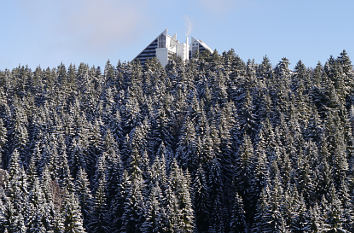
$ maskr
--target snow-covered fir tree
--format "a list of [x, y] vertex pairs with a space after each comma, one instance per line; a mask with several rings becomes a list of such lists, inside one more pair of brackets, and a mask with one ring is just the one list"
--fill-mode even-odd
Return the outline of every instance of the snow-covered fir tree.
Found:
[[164, 68], [154, 58], [142, 66], [134, 61], [115, 65], [110, 61], [102, 68], [85, 64], [31, 69], [25, 66], [0, 71], [0, 232], [195, 232], [353, 232], [353, 120], [353, 66], [345, 49], [338, 57], [331, 56], [323, 65], [319, 63], [313, 68], [309, 68], [301, 61], [295, 63], [292, 71], [288, 58], [282, 58], [274, 67], [266, 56], [259, 65], [253, 60], [243, 61], [232, 49], [220, 54], [216, 51], [199, 55], [185, 63], [176, 57]]

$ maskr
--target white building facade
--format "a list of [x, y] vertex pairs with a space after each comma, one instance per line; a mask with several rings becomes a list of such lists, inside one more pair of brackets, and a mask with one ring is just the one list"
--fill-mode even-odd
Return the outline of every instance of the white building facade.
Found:
[[177, 35], [172, 36], [168, 35], [167, 28], [141, 52], [134, 60], [138, 60], [143, 65], [149, 59], [156, 57], [164, 68], [167, 64], [171, 56], [175, 55], [179, 57], [184, 61], [189, 60], [190, 56], [194, 56], [206, 50], [212, 53], [212, 50], [203, 42], [192, 37], [192, 42], [190, 46], [188, 37], [186, 38], [186, 42], [182, 43], [177, 40]]

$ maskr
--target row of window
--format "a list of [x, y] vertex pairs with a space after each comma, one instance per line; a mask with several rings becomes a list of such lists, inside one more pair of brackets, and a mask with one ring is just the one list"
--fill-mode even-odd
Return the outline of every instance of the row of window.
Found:
[[158, 40], [156, 39], [148, 45], [135, 59], [139, 59], [140, 61], [140, 58], [148, 55], [149, 57], [151, 54], [155, 54], [155, 51], [157, 47]]
[[[161, 35], [158, 39], [156, 39], [145, 48], [135, 59], [138, 59], [143, 65], [147, 59], [152, 59], [150, 58], [156, 57], [156, 48], [164, 48], [166, 44], [166, 37], [165, 35]], [[202, 44], [198, 43], [198, 45], [194, 44], [193, 43], [192, 50], [188, 52], [191, 58], [198, 50], [199, 54], [202, 53], [207, 50]], [[175, 54], [170, 51], [168, 51], [168, 58], [170, 58]]]

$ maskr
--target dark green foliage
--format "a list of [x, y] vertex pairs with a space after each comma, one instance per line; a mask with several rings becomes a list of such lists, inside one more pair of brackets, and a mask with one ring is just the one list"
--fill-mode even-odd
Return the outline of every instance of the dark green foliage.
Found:
[[103, 70], [83, 64], [31, 70], [27, 67], [19, 67], [12, 70], [0, 71], [0, 176], [0, 232], [192, 232], [353, 232], [353, 118], [353, 67], [345, 50], [336, 58], [331, 56], [324, 65], [319, 64], [313, 69], [307, 68], [300, 60], [291, 71], [289, 60], [283, 57], [274, 69], [266, 56], [260, 65], [253, 60], [244, 61], [231, 50], [223, 53], [202, 54], [186, 63], [176, 58], [164, 68], [155, 60], [150, 61], [143, 67], [135, 63], [119, 63], [116, 67], [108, 61]]
[[79, 205], [77, 198], [75, 197], [73, 193], [72, 194], [67, 196], [65, 199], [63, 206], [63, 215], [64, 220], [63, 222], [64, 228], [64, 232], [73, 233], [78, 233], [85, 232], [84, 228], [83, 227], [83, 223]]
[[236, 193], [235, 197], [232, 211], [232, 215], [230, 225], [230, 232], [245, 232], [245, 233], [249, 231], [247, 224], [246, 219], [243, 202], [242, 199], [238, 193]]

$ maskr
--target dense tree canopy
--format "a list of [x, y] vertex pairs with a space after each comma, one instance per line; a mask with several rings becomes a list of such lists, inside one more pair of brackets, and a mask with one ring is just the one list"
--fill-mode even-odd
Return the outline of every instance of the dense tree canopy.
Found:
[[136, 63], [118, 63], [117, 67], [108, 62], [103, 69], [82, 64], [43, 69], [39, 67], [34, 70], [21, 66], [11, 70], [0, 71], [0, 232], [241, 232], [353, 232], [353, 128], [354, 74], [350, 60], [345, 50], [336, 58], [332, 57], [323, 65], [319, 64], [313, 69], [305, 66], [300, 60], [292, 71], [286, 57], [273, 67], [266, 56], [260, 65], [251, 60], [244, 62], [231, 50], [220, 55], [216, 52], [202, 55], [185, 63], [175, 57], [164, 69], [155, 59], [142, 66]]

